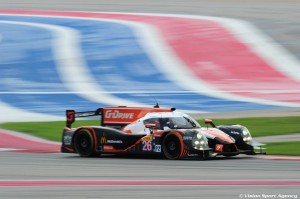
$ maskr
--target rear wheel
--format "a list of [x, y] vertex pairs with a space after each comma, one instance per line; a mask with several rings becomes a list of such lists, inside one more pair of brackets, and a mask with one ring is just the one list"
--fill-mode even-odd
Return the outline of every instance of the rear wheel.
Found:
[[74, 140], [74, 146], [78, 154], [82, 157], [90, 157], [98, 155], [98, 154], [94, 152], [94, 140], [92, 134], [89, 130], [85, 129], [81, 129], [80, 131], [76, 133]]
[[181, 148], [182, 148], [180, 140], [178, 136], [177, 135], [173, 133], [170, 133], [165, 136], [165, 137], [162, 144], [162, 149], [164, 156], [168, 159], [179, 159], [181, 152]]

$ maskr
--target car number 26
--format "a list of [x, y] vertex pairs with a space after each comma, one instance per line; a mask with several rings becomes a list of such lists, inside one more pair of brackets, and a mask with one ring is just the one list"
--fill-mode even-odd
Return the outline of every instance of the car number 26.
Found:
[[143, 141], [142, 144], [143, 148], [141, 149], [144, 151], [152, 151], [152, 142], [150, 141]]

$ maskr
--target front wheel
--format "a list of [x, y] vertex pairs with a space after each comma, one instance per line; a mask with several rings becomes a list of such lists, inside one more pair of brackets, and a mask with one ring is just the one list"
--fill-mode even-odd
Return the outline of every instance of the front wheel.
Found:
[[78, 154], [82, 157], [90, 157], [98, 155], [94, 151], [94, 140], [92, 135], [90, 131], [86, 129], [82, 129], [78, 132], [77, 132], [74, 138], [74, 146]]
[[168, 133], [163, 140], [162, 146], [162, 150], [164, 155], [167, 159], [179, 159], [179, 156], [180, 158], [182, 148], [180, 140], [178, 136], [174, 133]]

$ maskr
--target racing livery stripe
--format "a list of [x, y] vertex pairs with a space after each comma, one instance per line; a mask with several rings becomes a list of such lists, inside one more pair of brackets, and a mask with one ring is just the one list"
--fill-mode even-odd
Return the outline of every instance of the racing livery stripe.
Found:
[[217, 129], [208, 129], [202, 128], [201, 131], [203, 131], [205, 134], [212, 135], [215, 137], [219, 137], [218, 138], [229, 143], [236, 143], [230, 138], [231, 137], [227, 135], [229, 134], [226, 134], [223, 132]]

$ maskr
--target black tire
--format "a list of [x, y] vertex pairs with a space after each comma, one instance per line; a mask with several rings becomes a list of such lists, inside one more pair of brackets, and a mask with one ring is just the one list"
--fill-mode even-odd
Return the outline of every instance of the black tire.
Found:
[[182, 147], [181, 144], [179, 137], [174, 133], [168, 133], [163, 140], [162, 145], [162, 151], [164, 156], [168, 159], [174, 160], [175, 159], [179, 159], [180, 157]]
[[94, 151], [94, 140], [92, 134], [89, 130], [85, 129], [82, 129], [78, 132], [77, 132], [74, 138], [74, 145], [75, 149], [80, 156], [83, 157], [92, 157], [97, 155]]

